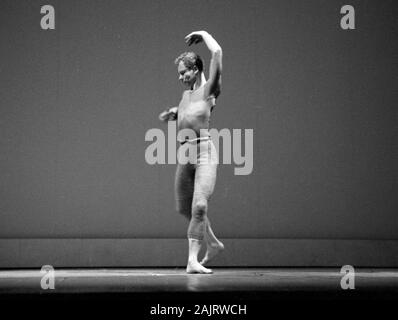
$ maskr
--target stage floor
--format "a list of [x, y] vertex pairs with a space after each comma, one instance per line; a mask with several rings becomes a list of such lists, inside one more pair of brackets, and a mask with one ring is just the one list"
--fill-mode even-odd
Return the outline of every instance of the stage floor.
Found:
[[[214, 268], [212, 275], [186, 274], [184, 268], [159, 268], [155, 269], [135, 268], [122, 269], [106, 268], [102, 269], [54, 269], [54, 289], [51, 289], [50, 273], [44, 274], [37, 270], [0, 270], [0, 310], [9, 309], [14, 313], [60, 314], [74, 316], [83, 312], [90, 316], [107, 314], [113, 318], [128, 314], [131, 319], [199, 319], [198, 311], [205, 319], [230, 319], [259, 319], [258, 313], [268, 315], [276, 312], [278, 316], [292, 316], [303, 315], [308, 319], [319, 319], [320, 315], [339, 317], [343, 314], [358, 317], [359, 312], [380, 318], [381, 313], [395, 311], [398, 300], [398, 269], [355, 269], [354, 289], [342, 289], [341, 282], [343, 275], [338, 268]], [[223, 308], [230, 308], [236, 313], [221, 316], [217, 314]], [[179, 315], [172, 314], [178, 307], [185, 311]], [[43, 281], [50, 289], [42, 289]]]
[[[173, 293], [217, 293], [238, 292], [243, 293], [258, 292], [298, 292], [331, 293], [336, 294], [346, 291], [357, 292], [398, 294], [398, 269], [364, 269], [356, 268], [353, 283], [354, 289], [342, 289], [341, 282], [344, 275], [339, 268], [213, 268], [214, 273], [209, 275], [199, 274], [186, 274], [184, 268], [169, 269], [165, 268], [151, 269], [137, 268], [125, 269], [54, 269], [54, 289], [51, 289], [50, 273], [38, 270], [0, 270], [0, 294], [38, 293], [59, 294], [86, 293], [160, 293], [164, 292]], [[43, 283], [47, 283], [48, 290], [41, 287]]]

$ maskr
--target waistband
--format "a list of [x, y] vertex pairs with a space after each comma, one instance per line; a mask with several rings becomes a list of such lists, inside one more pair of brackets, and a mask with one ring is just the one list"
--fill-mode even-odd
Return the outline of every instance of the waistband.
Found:
[[196, 142], [211, 140], [211, 137], [210, 136], [206, 136], [204, 137], [200, 137], [193, 139], [187, 139], [182, 141], [180, 140], [177, 141], [182, 145], [186, 143], [198, 143]]

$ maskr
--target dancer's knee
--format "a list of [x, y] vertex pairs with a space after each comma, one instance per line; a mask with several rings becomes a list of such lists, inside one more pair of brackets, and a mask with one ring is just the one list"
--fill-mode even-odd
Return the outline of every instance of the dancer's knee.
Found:
[[195, 201], [192, 208], [192, 217], [198, 221], [204, 221], [206, 216], [207, 210], [207, 200], [203, 199], [202, 199]]

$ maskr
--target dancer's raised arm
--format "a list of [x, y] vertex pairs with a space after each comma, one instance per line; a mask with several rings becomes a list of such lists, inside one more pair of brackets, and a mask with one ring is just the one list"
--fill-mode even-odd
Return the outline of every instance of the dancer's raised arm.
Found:
[[211, 53], [211, 58], [209, 72], [209, 76], [208, 80], [206, 84], [208, 90], [207, 95], [213, 95], [216, 97], [220, 94], [221, 88], [222, 59], [222, 48], [217, 42], [208, 32], [204, 31], [195, 31], [186, 36], [185, 39], [188, 45], [196, 44], [204, 41]]

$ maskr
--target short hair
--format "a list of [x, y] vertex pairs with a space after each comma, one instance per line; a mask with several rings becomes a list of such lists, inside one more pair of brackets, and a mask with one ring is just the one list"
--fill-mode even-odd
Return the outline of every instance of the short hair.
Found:
[[181, 60], [188, 69], [192, 69], [195, 65], [199, 71], [202, 72], [204, 68], [204, 64], [203, 61], [199, 55], [193, 52], [185, 52], [181, 54], [175, 59], [175, 64], [179, 65]]

